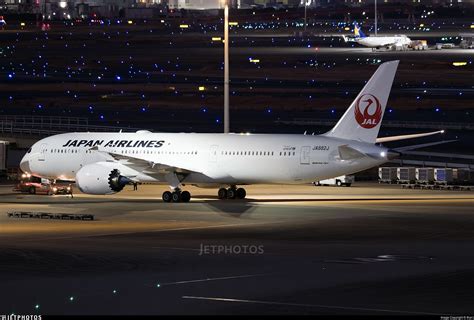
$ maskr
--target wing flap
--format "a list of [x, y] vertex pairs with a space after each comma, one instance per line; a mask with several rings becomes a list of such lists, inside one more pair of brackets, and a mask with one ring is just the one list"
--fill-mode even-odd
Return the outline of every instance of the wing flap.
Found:
[[143, 173], [157, 174], [179, 173], [177, 174], [203, 173], [193, 169], [189, 167], [185, 167], [181, 165], [177, 165], [170, 163], [160, 162], [156, 162], [118, 153], [110, 152], [96, 146], [90, 149], [90, 150], [102, 153], [107, 155], [111, 158], [109, 161], [113, 160], [121, 162], [123, 164]]

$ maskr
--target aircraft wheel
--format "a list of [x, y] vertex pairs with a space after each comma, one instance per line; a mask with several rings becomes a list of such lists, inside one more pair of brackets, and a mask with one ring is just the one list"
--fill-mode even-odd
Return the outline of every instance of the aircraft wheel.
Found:
[[236, 197], [239, 199], [244, 199], [246, 196], [246, 190], [243, 188], [238, 188], [236, 191]]
[[191, 196], [190, 192], [187, 191], [183, 191], [181, 194], [181, 201], [184, 202], [189, 202], [191, 198]]
[[221, 199], [226, 199], [227, 197], [227, 190], [224, 188], [220, 188], [218, 191], [218, 198]]
[[236, 190], [232, 188], [229, 188], [227, 191], [227, 198], [230, 199], [235, 199], [236, 197]]
[[162, 194], [162, 198], [164, 202], [171, 202], [172, 198], [172, 193], [168, 191], [166, 191]]
[[176, 203], [181, 201], [181, 193], [179, 192], [173, 192], [172, 195], [172, 201]]

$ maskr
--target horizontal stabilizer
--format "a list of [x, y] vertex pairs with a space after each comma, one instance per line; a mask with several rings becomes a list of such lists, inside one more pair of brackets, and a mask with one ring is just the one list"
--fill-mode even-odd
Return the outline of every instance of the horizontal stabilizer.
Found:
[[397, 148], [393, 149], [398, 152], [402, 152], [412, 150], [423, 148], [436, 145], [448, 143], [458, 141], [456, 140], [447, 140], [443, 141], [440, 141], [422, 144], [407, 146]]
[[439, 130], [441, 131], [435, 131], [433, 132], [416, 134], [404, 135], [385, 137], [377, 138], [375, 143], [382, 143], [396, 141], [411, 139], [429, 136], [437, 134], [442, 134], [446, 131], [443, 130]]

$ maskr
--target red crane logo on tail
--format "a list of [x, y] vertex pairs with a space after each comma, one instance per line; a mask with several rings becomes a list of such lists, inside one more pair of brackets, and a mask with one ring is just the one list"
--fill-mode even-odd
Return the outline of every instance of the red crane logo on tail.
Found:
[[374, 127], [378, 125], [381, 119], [382, 113], [382, 108], [380, 103], [378, 99], [374, 95], [368, 94], [364, 94], [356, 100], [355, 109], [355, 118], [359, 125], [364, 128], [369, 129]]

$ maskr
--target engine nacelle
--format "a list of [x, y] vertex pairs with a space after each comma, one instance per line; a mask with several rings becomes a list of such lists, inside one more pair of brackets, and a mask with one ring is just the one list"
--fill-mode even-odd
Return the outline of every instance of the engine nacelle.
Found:
[[76, 184], [80, 190], [84, 193], [98, 195], [102, 195], [113, 194], [121, 191], [125, 186], [131, 182], [130, 179], [121, 175], [118, 169], [109, 167], [98, 163], [83, 166], [76, 174]]

